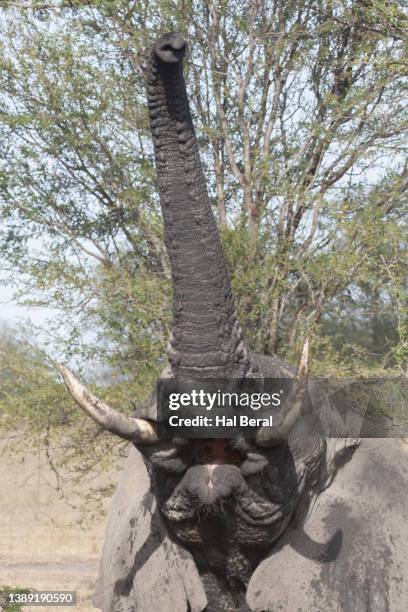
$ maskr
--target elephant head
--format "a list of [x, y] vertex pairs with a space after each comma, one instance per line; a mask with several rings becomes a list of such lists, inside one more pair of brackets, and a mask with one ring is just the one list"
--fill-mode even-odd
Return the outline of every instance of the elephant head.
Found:
[[188, 44], [181, 34], [170, 33], [160, 38], [151, 50], [146, 68], [147, 96], [167, 250], [171, 265], [173, 285], [173, 326], [168, 348], [168, 365], [165, 375], [179, 380], [216, 378], [275, 377], [295, 378], [292, 390], [274, 426], [261, 428], [254, 439], [176, 439], [164, 442], [158, 438], [154, 403], [133, 418], [118, 412], [88, 392], [66, 367], [61, 366], [60, 371], [72, 396], [82, 409], [102, 427], [134, 444], [145, 457], [158, 508], [171, 534], [192, 552], [203, 582], [209, 603], [209, 610], [246, 609], [244, 601], [246, 586], [257, 564], [270, 550], [291, 521], [302, 516], [312, 495], [326, 475], [326, 443], [319, 429], [316, 416], [304, 400], [308, 382], [308, 346], [306, 341], [297, 371], [276, 358], [253, 354], [245, 344], [236, 312], [228, 273], [204, 178], [183, 75], [183, 62]]

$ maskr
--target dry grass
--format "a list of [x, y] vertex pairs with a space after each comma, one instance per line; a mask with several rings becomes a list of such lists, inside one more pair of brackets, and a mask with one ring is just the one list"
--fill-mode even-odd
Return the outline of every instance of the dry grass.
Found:
[[[59, 498], [52, 486], [55, 480], [43, 454], [27, 454], [22, 458], [17, 458], [9, 453], [0, 455], [0, 586], [17, 586], [43, 590], [75, 590], [77, 594], [77, 607], [24, 607], [25, 612], [76, 610], [83, 612], [94, 610], [91, 599], [97, 575], [98, 563], [102, 548], [105, 519], [105, 514], [91, 524], [81, 526], [79, 511], [70, 507], [71, 501], [75, 505], [76, 498], [74, 491], [69, 505]], [[0, 453], [4, 448], [4, 442], [0, 446]]]

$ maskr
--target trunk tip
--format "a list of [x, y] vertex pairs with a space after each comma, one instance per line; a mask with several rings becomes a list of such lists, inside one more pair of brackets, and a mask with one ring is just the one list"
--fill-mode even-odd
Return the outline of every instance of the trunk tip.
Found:
[[163, 63], [170, 64], [174, 64], [180, 62], [185, 55], [187, 48], [187, 41], [181, 33], [175, 32], [164, 34], [155, 44], [153, 50], [155, 54]]

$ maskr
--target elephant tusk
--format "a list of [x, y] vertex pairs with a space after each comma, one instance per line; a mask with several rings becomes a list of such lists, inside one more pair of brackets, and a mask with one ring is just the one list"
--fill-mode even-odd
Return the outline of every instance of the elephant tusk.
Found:
[[278, 415], [277, 422], [271, 427], [261, 427], [257, 433], [256, 444], [260, 446], [267, 447], [272, 446], [281, 441], [287, 439], [288, 436], [295, 423], [301, 414], [304, 398], [308, 387], [309, 353], [309, 342], [306, 338], [303, 348], [296, 377], [290, 394], [286, 402], [283, 411]]
[[91, 417], [95, 422], [103, 428], [120, 437], [138, 444], [152, 444], [158, 441], [156, 425], [151, 421], [140, 418], [130, 417], [120, 413], [88, 391], [85, 387], [67, 367], [62, 364], [58, 364], [58, 368], [65, 383], [67, 389], [72, 397], [85, 414]]

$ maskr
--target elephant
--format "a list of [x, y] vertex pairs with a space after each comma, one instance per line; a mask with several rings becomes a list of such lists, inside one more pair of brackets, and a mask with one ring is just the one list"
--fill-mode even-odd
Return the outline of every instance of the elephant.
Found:
[[132, 447], [112, 504], [94, 602], [104, 612], [164, 610], [222, 612], [230, 611], [315, 610], [379, 611], [408, 609], [407, 583], [402, 580], [408, 559], [407, 467], [405, 450], [400, 440], [361, 439], [347, 432], [334, 406], [313, 400], [318, 392], [309, 379], [309, 347], [306, 339], [297, 369], [272, 356], [253, 353], [243, 339], [224, 255], [206, 187], [183, 74], [183, 62], [187, 48], [186, 38], [178, 32], [164, 35], [152, 46], [145, 69], [148, 106], [163, 219], [165, 243], [171, 266], [173, 289], [173, 323], [163, 378], [177, 381], [218, 379], [287, 378], [292, 381], [290, 393], [272, 426], [260, 426], [252, 438], [160, 438], [155, 393], [131, 417], [117, 411], [89, 392], [65, 365], [58, 366], [69, 392], [83, 411], [106, 430], [131, 442]]

